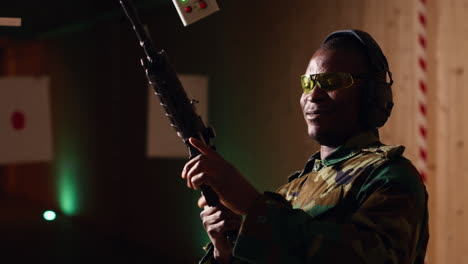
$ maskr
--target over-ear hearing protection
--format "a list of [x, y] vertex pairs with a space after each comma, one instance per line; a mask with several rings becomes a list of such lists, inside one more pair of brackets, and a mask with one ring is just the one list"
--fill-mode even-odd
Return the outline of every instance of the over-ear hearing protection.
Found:
[[[366, 32], [359, 30], [340, 30], [332, 33], [324, 39], [323, 43], [340, 36], [351, 36], [358, 40], [363, 46], [367, 54], [370, 61], [372, 74], [375, 74], [375, 78], [369, 79], [363, 88], [362, 97], [361, 119], [364, 126], [368, 128], [377, 128], [383, 126], [386, 122], [391, 113], [393, 106], [393, 99], [391, 87], [393, 83], [392, 74], [389, 69], [388, 62], [377, 42]], [[377, 74], [383, 75], [384, 72], [385, 79], [379, 78]], [[389, 80], [387, 82], [387, 75]]]

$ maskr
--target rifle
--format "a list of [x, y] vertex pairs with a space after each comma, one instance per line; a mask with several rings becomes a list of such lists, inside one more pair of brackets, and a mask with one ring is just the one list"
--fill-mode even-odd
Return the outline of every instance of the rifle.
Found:
[[[200, 116], [196, 113], [195, 106], [196, 101], [189, 99], [169, 61], [168, 57], [164, 50], [156, 51], [152, 43], [149, 33], [143, 26], [140, 20], [135, 7], [131, 0], [119, 0], [121, 5], [133, 28], [138, 38], [140, 44], [146, 56], [140, 60], [145, 71], [147, 78], [155, 93], [159, 97], [160, 101], [172, 126], [189, 150], [189, 160], [201, 153], [189, 143], [188, 138], [193, 137], [199, 139], [212, 148], [216, 149], [212, 141], [215, 136], [213, 128], [204, 124]], [[219, 196], [207, 185], [202, 185], [200, 188], [209, 206], [216, 206], [219, 202]]]

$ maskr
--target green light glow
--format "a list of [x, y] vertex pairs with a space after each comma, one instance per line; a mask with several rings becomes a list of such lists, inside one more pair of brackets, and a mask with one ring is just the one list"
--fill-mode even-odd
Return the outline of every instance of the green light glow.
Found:
[[54, 211], [48, 210], [43, 213], [43, 218], [48, 221], [52, 221], [56, 219], [56, 213]]
[[78, 214], [79, 205], [78, 194], [78, 188], [77, 184], [78, 178], [76, 165], [77, 161], [73, 156], [67, 153], [68, 155], [64, 154], [59, 157], [58, 162], [58, 172], [57, 170], [58, 177], [57, 181], [59, 205], [61, 210], [65, 215], [72, 216]]

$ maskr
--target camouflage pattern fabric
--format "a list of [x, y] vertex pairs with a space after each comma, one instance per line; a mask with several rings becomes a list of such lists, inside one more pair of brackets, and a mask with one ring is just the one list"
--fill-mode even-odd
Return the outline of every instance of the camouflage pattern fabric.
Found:
[[402, 157], [404, 146], [384, 146], [372, 132], [366, 132], [355, 137], [336, 150], [326, 160], [319, 160], [319, 153], [314, 154], [303, 170], [292, 175], [289, 183], [279, 188], [275, 194], [267, 192], [258, 199], [249, 211], [242, 225], [234, 250], [234, 255], [238, 263], [380, 263], [423, 264], [429, 235], [428, 228], [427, 192], [419, 174], [410, 161]]

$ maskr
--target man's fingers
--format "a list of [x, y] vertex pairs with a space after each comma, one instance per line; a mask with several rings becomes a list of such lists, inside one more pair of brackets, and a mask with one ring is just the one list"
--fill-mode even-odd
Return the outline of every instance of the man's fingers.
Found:
[[198, 160], [190, 167], [186, 173], [187, 186], [190, 188], [195, 189], [196, 187], [193, 183], [192, 179], [201, 173], [203, 173], [209, 169], [207, 168], [206, 167], [206, 163], [202, 162], [202, 159], [207, 157], [200, 155], [194, 158]]
[[210, 156], [217, 156], [216, 152], [210, 147], [208, 146], [200, 140], [192, 137], [190, 137], [189, 140], [190, 144], [199, 150], [203, 155]]
[[203, 155], [199, 155], [189, 160], [185, 165], [182, 171], [181, 176], [184, 179], [188, 178], [187, 177], [187, 175], [193, 166], [199, 161], [202, 156]]
[[204, 203], [203, 210], [200, 215], [202, 218], [205, 217], [215, 214], [217, 214], [217, 217], [224, 218], [230, 218], [234, 216], [235, 214], [225, 207], [225, 206], [220, 203], [218, 205], [214, 206], [209, 206], [206, 204], [206, 200], [204, 196], [201, 196], [198, 201]]
[[183, 171], [182, 172], [181, 177], [187, 181], [187, 187], [189, 188], [196, 189], [197, 186], [194, 185], [192, 181], [194, 177], [208, 170], [209, 169], [205, 166], [208, 164], [201, 159], [206, 159], [206, 156], [200, 155], [198, 155], [187, 163], [184, 167]]
[[208, 205], [206, 200], [204, 196], [202, 195], [198, 200], [198, 202], [197, 203], [199, 208], [203, 208]]
[[190, 185], [190, 188], [192, 188], [196, 190], [198, 190], [201, 185], [207, 183], [207, 179], [206, 174], [205, 172], [202, 172], [190, 177], [189, 181]]
[[232, 216], [230, 217], [221, 217], [219, 213], [219, 212], [214, 213], [209, 215], [206, 211], [205, 214], [201, 213], [202, 222], [206, 230], [207, 229], [212, 229], [212, 231], [217, 231], [223, 234], [224, 233], [233, 230], [238, 230], [240, 226], [241, 223], [240, 218]]
[[237, 221], [233, 221], [232, 219], [211, 219], [204, 222], [207, 233], [212, 237], [222, 238], [226, 238], [226, 234], [229, 233], [237, 233], [239, 229], [240, 225]]

